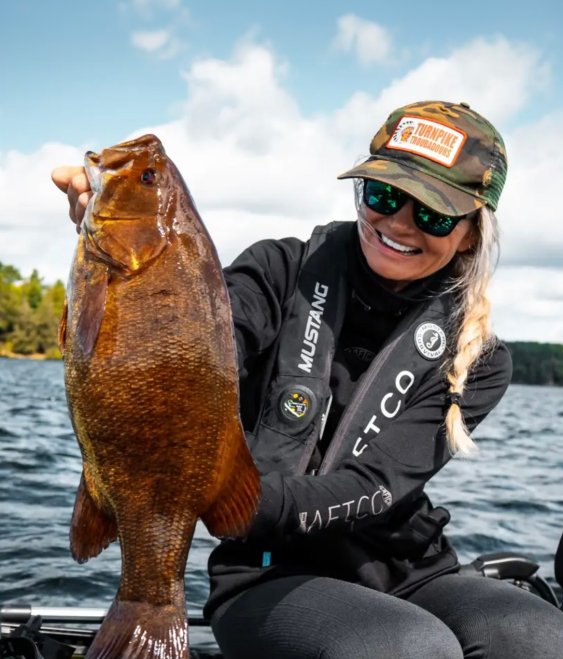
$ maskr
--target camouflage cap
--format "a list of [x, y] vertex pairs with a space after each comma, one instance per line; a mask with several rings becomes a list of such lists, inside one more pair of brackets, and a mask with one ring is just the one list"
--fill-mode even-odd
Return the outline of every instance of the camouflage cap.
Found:
[[370, 147], [371, 158], [337, 177], [373, 179], [389, 183], [403, 190], [437, 212], [455, 216], [464, 215], [486, 204], [495, 211], [506, 178], [507, 168], [506, 150], [501, 136], [489, 122], [463, 102], [458, 104], [436, 101], [426, 101], [412, 104], [395, 110], [372, 139]]

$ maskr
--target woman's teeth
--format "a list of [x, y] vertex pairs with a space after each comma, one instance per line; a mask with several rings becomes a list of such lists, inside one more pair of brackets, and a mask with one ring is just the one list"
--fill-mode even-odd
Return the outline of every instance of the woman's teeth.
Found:
[[402, 245], [392, 240], [383, 234], [379, 232], [377, 232], [380, 239], [383, 244], [401, 253], [406, 254], [413, 254], [421, 251], [417, 248], [415, 248]]

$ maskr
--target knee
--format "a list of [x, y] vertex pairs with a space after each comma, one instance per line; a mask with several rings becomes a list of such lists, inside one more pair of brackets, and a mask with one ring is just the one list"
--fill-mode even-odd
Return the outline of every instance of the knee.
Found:
[[540, 657], [544, 659], [560, 659], [563, 655], [563, 613], [555, 607], [535, 596], [531, 595], [521, 601], [521, 606], [517, 608], [488, 610], [486, 623], [489, 641], [489, 652], [482, 655], [485, 657], [501, 657], [508, 656], [517, 658]]
[[340, 625], [337, 634], [326, 638], [318, 654], [319, 659], [378, 659], [463, 659], [463, 653], [459, 642], [451, 630], [435, 617], [423, 611], [414, 612], [407, 625], [398, 620], [396, 627], [390, 626], [388, 620], [382, 623], [376, 619], [372, 619], [371, 624], [362, 624], [360, 628], [352, 624], [344, 628]]
[[563, 655], [563, 614], [552, 605], [529, 593], [521, 593], [528, 596], [517, 598], [516, 604], [513, 600], [499, 601], [484, 601], [457, 609], [446, 621], [454, 631], [466, 653], [470, 652], [469, 656], [476, 659], [530, 659], [538, 656], [544, 659], [561, 659]]

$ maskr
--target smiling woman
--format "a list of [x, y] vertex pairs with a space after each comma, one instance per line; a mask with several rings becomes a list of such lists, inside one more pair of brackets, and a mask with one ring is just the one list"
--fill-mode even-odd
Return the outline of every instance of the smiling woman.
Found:
[[[472, 247], [476, 240], [475, 231], [467, 215], [457, 218], [434, 214], [441, 223], [425, 224], [416, 220], [422, 216], [428, 220], [430, 212], [414, 200], [407, 201], [394, 211], [384, 213], [366, 200], [374, 197], [369, 189], [376, 181], [366, 181], [364, 185], [364, 202], [359, 211], [358, 226], [362, 251], [372, 270], [388, 281], [392, 290], [399, 290], [411, 282], [430, 275], [449, 263], [456, 253], [463, 253]], [[440, 227], [447, 226], [449, 231], [440, 228], [441, 233], [430, 233], [429, 226]]]
[[[393, 112], [372, 140], [369, 159], [340, 176], [356, 179], [357, 222], [339, 222], [317, 227], [307, 242], [292, 238], [261, 241], [247, 248], [224, 272], [232, 308], [240, 377], [241, 415], [251, 452], [261, 474], [261, 498], [257, 514], [245, 540], [225, 539], [209, 556], [211, 591], [205, 610], [224, 655], [234, 659], [382, 658], [455, 659], [472, 656], [482, 659], [559, 659], [563, 654], [563, 614], [529, 593], [495, 580], [462, 576], [454, 549], [444, 532], [450, 513], [432, 505], [423, 488], [454, 454], [466, 454], [476, 448], [469, 434], [503, 397], [511, 377], [510, 353], [491, 331], [488, 289], [498, 244], [495, 212], [506, 177], [507, 163], [503, 139], [492, 125], [466, 104], [433, 101], [410, 104]], [[89, 192], [82, 170], [70, 168], [56, 171], [53, 178], [68, 195], [72, 218], [80, 224]]]

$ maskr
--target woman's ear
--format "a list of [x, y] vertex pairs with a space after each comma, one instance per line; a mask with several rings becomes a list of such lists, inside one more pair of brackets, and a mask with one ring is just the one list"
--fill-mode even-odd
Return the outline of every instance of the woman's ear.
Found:
[[463, 253], [468, 251], [475, 246], [478, 240], [479, 234], [477, 223], [473, 220], [469, 220], [469, 226], [467, 227], [467, 231], [465, 235], [461, 240], [458, 246], [457, 253]]

